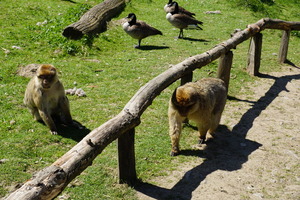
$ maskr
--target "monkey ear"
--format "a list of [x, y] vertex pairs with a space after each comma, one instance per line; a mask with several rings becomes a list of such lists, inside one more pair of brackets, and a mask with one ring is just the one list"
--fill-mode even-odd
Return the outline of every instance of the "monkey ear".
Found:
[[171, 99], [171, 100], [173, 104], [177, 104], [177, 100], [176, 96], [177, 88], [176, 88], [173, 93]]
[[55, 72], [56, 72], [56, 68], [54, 67], [52, 67], [50, 71]]

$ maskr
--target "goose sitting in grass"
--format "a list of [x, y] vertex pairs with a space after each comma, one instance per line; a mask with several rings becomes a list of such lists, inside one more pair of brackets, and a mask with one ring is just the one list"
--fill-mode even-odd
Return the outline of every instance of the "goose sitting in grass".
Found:
[[[173, 1], [171, 0], [169, 0], [169, 1], [164, 7], [165, 12], [168, 13], [172, 13], [170, 12], [174, 11], [175, 8], [173, 7], [172, 6]], [[185, 14], [191, 17], [194, 17], [196, 14], [189, 11], [184, 8], [179, 6], [178, 8], [178, 12], [181, 13]]]
[[138, 39], [138, 45], [135, 46], [135, 48], [139, 48], [141, 43], [141, 40], [149, 36], [156, 35], [162, 35], [162, 32], [154, 28], [142, 21], [140, 21], [136, 19], [136, 15], [134, 13], [130, 13], [126, 18], [130, 20], [129, 21], [124, 23], [123, 26], [124, 31], [133, 38], [136, 39]]
[[180, 29], [180, 32], [178, 38], [183, 38], [183, 29], [193, 29], [204, 30], [198, 25], [202, 25], [204, 23], [196, 19], [185, 14], [181, 13], [179, 13], [179, 6], [177, 2], [172, 2], [171, 8], [174, 8], [174, 11], [171, 12], [166, 15], [166, 19], [175, 27]]

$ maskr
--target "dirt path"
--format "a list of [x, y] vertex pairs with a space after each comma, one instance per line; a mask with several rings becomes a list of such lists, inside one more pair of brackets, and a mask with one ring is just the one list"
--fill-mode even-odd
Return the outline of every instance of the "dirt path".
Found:
[[221, 126], [215, 139], [201, 150], [192, 148], [181, 153], [187, 156], [194, 156], [197, 160], [190, 163], [183, 163], [178, 167], [179, 171], [171, 171], [167, 177], [158, 177], [149, 181], [155, 184], [145, 183], [137, 187], [139, 199], [144, 200], [154, 199], [187, 200], [217, 200], [262, 199], [300, 200], [300, 69], [296, 67], [284, 67], [285, 72], [265, 74], [253, 85], [244, 90], [247, 94], [241, 94], [227, 102], [221, 123], [226, 125]]

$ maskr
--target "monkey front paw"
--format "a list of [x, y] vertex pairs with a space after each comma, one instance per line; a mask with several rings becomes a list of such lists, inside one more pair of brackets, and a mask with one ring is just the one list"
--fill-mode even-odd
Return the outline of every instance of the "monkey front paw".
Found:
[[171, 151], [170, 155], [172, 156], [176, 156], [180, 154], [181, 153], [177, 152]]
[[205, 139], [199, 139], [198, 145], [205, 144], [206, 143]]
[[84, 126], [83, 126], [75, 121], [73, 121], [71, 125], [73, 127], [80, 130], [84, 129]]
[[58, 135], [58, 132], [56, 131], [50, 131], [52, 135]]

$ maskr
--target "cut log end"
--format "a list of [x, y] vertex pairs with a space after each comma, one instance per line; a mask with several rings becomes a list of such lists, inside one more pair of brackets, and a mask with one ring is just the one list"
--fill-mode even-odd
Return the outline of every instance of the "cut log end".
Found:
[[78, 40], [82, 38], [84, 34], [80, 31], [74, 28], [75, 27], [68, 26], [70, 27], [65, 28], [62, 34], [64, 37], [75, 40]]

